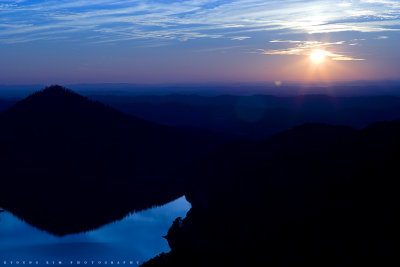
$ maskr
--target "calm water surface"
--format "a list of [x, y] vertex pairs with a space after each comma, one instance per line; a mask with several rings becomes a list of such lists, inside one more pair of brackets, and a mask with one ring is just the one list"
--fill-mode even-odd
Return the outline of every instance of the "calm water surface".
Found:
[[9, 212], [0, 213], [0, 262], [0, 266], [4, 265], [4, 261], [38, 261], [42, 264], [46, 261], [62, 261], [63, 265], [72, 261], [104, 261], [119, 261], [134, 261], [136, 265], [141, 263], [161, 253], [169, 251], [168, 243], [162, 236], [166, 234], [174, 219], [178, 217], [184, 217], [191, 206], [184, 197], [180, 198], [161, 207], [146, 210], [129, 216], [120, 221], [109, 224], [98, 229], [86, 233], [69, 235], [64, 237], [57, 237], [35, 228], [18, 219]]

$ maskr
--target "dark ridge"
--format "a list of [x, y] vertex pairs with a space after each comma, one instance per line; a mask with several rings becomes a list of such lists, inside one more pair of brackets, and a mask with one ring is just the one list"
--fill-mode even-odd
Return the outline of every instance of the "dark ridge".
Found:
[[14, 105], [18, 100], [14, 99], [0, 99], [0, 113], [6, 110], [10, 107]]
[[121, 219], [129, 213], [172, 201], [184, 193], [181, 185], [183, 179], [179, 171], [182, 167], [228, 140], [227, 136], [189, 129], [172, 128], [145, 121], [122, 113], [112, 108], [90, 100], [60, 86], [51, 86], [30, 96], [14, 105], [0, 115], [0, 206], [35, 226], [57, 235], [62, 235], [90, 230], [115, 220]]
[[142, 265], [146, 267], [153, 266], [362, 266], [366, 265], [385, 266], [397, 261], [397, 229], [400, 222], [397, 215], [400, 202], [399, 190], [400, 186], [398, 163], [400, 159], [400, 122], [394, 121], [373, 124], [361, 130], [320, 124], [309, 124], [281, 133], [261, 142], [242, 142], [228, 145], [217, 152], [192, 166], [194, 183], [185, 196], [193, 205], [185, 219], [177, 218], [166, 236], [171, 248], [171, 253], [162, 254]]

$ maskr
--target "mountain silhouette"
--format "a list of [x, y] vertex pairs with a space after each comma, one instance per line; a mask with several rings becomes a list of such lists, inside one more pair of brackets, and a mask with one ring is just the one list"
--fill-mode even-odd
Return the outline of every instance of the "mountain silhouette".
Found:
[[[123, 217], [128, 213], [165, 203], [184, 194], [193, 207], [184, 219], [177, 218], [166, 237], [172, 251], [148, 262], [144, 266], [357, 266], [368, 265], [385, 266], [397, 261], [399, 186], [398, 163], [400, 159], [400, 121], [374, 123], [362, 129], [313, 123], [298, 126], [258, 141], [246, 141], [193, 128], [180, 128], [164, 126], [131, 116], [57, 86], [53, 86], [29, 96], [0, 114], [0, 206], [35, 226], [57, 235], [87, 231]], [[312, 112], [324, 109], [315, 102]]]
[[326, 266], [386, 266], [398, 261], [397, 256], [399, 192], [400, 121], [375, 123], [361, 130], [346, 127], [321, 124], [306, 124], [278, 134], [259, 142], [241, 142], [228, 145], [198, 163], [202, 168], [190, 167], [196, 170], [192, 177], [192, 189], [185, 195], [192, 207], [185, 219], [177, 218], [166, 237], [172, 250], [153, 259], [142, 266]]
[[0, 114], [0, 191], [0, 206], [33, 225], [57, 235], [61, 235], [89, 230], [114, 220], [121, 219], [130, 212], [163, 204], [183, 195], [178, 170], [197, 157], [209, 152], [218, 145], [230, 139], [225, 136], [209, 134], [208, 132], [162, 126], [124, 114], [112, 108], [90, 100], [60, 86], [52, 86], [29, 96]]

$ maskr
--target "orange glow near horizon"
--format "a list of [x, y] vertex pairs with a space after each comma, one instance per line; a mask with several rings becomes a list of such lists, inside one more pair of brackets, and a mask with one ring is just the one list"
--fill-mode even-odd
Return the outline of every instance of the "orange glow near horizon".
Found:
[[[304, 83], [304, 90], [307, 90], [307, 85], [316, 82], [322, 82], [328, 84], [337, 81], [337, 80], [348, 79], [350, 75], [357, 75], [357, 69], [353, 68], [354, 64], [359, 64], [359, 62], [339, 61], [333, 59], [331, 55], [333, 53], [323, 50], [324, 53], [322, 61], [318, 60], [319, 63], [314, 62], [312, 56], [314, 51], [310, 51], [309, 55], [295, 58], [292, 59], [296, 59], [290, 62], [288, 61], [286, 65], [285, 72], [285, 77], [291, 77], [292, 80], [300, 81]], [[281, 77], [277, 75], [276, 78], [277, 80]], [[303, 93], [305, 94], [308, 92], [304, 91]], [[332, 93], [331, 91], [326, 93]]]

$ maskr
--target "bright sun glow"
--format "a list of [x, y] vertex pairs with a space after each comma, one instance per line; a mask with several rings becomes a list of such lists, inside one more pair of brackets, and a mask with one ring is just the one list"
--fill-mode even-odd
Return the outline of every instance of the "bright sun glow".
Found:
[[320, 64], [321, 63], [325, 60], [325, 55], [326, 57], [327, 52], [322, 50], [316, 50], [314, 51], [313, 51], [310, 57], [311, 57], [311, 61], [316, 64]]

